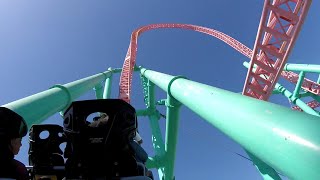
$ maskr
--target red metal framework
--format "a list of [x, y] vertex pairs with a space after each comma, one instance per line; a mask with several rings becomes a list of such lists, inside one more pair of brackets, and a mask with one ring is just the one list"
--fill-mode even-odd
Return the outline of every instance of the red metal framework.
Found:
[[[286, 79], [293, 83], [297, 82], [299, 75], [295, 73], [282, 71], [284, 65], [297, 37], [306, 14], [312, 0], [266, 0], [264, 5], [263, 12], [254, 49], [253, 51], [249, 48], [235, 39], [223, 33], [216, 30], [199, 26], [187, 24], [151, 24], [137, 29], [132, 33], [129, 47], [124, 62], [119, 85], [119, 98], [125, 100], [126, 102], [130, 102], [130, 97], [132, 77], [133, 71], [135, 64], [137, 49], [137, 41], [140, 34], [149, 30], [161, 28], [177, 28], [193, 30], [210, 35], [219, 39], [226, 43], [244, 55], [251, 59], [251, 63], [248, 72], [243, 92], [243, 94], [259, 99], [268, 100], [269, 97], [280, 74]], [[304, 78], [302, 88], [314, 94], [319, 95], [320, 93], [320, 84], [314, 82], [308, 79]], [[252, 68], [257, 65], [257, 70], [253, 73]], [[262, 74], [265, 78], [260, 77]], [[252, 56], [252, 54], [256, 54], [256, 56]]]
[[[320, 95], [320, 84], [317, 83], [309, 79], [305, 78], [302, 84], [301, 88], [305, 89], [304, 90], [316, 95]], [[292, 83], [296, 84], [298, 82], [299, 76], [299, 75], [290, 71], [282, 71], [281, 74], [282, 78], [283, 77]]]
[[[264, 4], [262, 15], [254, 48], [244, 87], [242, 94], [263, 100], [268, 100], [287, 60], [289, 54], [295, 42], [312, 0], [266, 0]], [[255, 71], [253, 71], [253, 66], [257, 67]]]
[[[221, 32], [211, 29], [203, 27], [191, 25], [179, 24], [155, 24], [142, 27], [133, 32], [131, 40], [125, 60], [123, 66], [123, 70], [121, 75], [120, 84], [120, 89], [119, 98], [124, 100], [130, 103], [130, 97], [131, 85], [133, 69], [135, 64], [135, 60], [137, 48], [137, 39], [139, 35], [143, 32], [151, 29], [164, 28], [179, 28], [190, 29], [208, 34], [218, 38], [222, 40], [241, 53], [249, 58], [252, 56], [252, 50], [233, 38]], [[320, 95], [320, 84], [312, 81], [306, 78], [305, 77], [302, 86], [303, 89], [312, 93], [316, 95]], [[287, 71], [282, 71], [281, 76], [293, 83], [297, 83], [299, 75], [293, 72]]]
[[130, 96], [132, 80], [132, 76], [135, 64], [137, 49], [137, 40], [140, 34], [146, 31], [154, 29], [165, 28], [174, 28], [187, 29], [191, 30], [196, 31], [210, 35], [219, 39], [226, 43], [244, 55], [250, 58], [252, 55], [252, 50], [246, 46], [235, 39], [223, 33], [216, 30], [199, 26], [187, 24], [151, 24], [137, 29], [132, 33], [131, 38], [130, 44], [126, 55], [120, 79], [119, 88], [119, 98], [129, 103], [130, 103]]
[[[320, 106], [320, 103], [315, 100], [311, 101], [306, 104], [313, 109], [314, 109]], [[294, 110], [303, 111], [299, 106], [293, 106], [292, 109]]]

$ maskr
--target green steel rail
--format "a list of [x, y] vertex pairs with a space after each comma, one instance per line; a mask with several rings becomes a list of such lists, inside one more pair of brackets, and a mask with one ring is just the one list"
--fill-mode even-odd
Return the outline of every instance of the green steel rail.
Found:
[[[180, 76], [173, 76], [154, 71], [136, 67], [134, 71], [140, 71], [145, 97], [146, 109], [138, 110], [137, 115], [142, 116], [147, 116], [149, 119], [155, 156], [148, 159], [147, 168], [157, 168], [161, 180], [174, 180], [174, 169], [178, 131], [180, 105], [184, 105], [190, 109], [245, 148], [252, 160], [258, 168], [264, 179], [280, 179], [275, 169], [290, 178], [295, 179], [320, 179], [320, 175], [317, 170], [320, 166], [320, 123], [318, 115], [296, 96], [310, 96], [319, 101], [320, 97], [305, 93], [300, 95], [297, 87], [293, 94], [279, 84], [275, 86], [275, 93], [283, 94], [289, 98], [306, 112], [311, 114], [293, 111], [291, 109], [238, 94], [192, 81]], [[121, 71], [121, 69], [109, 69], [107, 71], [63, 85], [55, 85], [50, 89], [28, 97], [3, 105], [13, 110], [25, 118], [26, 122], [29, 127], [33, 124], [40, 123], [50, 116], [60, 111], [64, 111], [71, 103], [89, 90], [95, 89], [96, 98], [111, 98], [112, 75]], [[165, 140], [162, 139], [159, 123], [160, 113], [156, 110], [156, 105], [163, 105], [167, 106]], [[155, 100], [155, 86], [167, 92], [167, 99], [158, 101]], [[289, 69], [298, 68], [293, 66], [285, 66]]]
[[100, 84], [112, 75], [112, 71], [108, 71], [101, 73], [85, 78], [63, 85], [54, 85], [51, 89], [35, 94], [13, 102], [3, 105], [4, 106], [14, 111], [24, 118], [29, 128], [32, 124], [36, 124], [40, 123], [44, 120], [56, 113], [65, 110], [71, 103], [73, 101], [78, 98], [85, 93], [95, 88], [98, 92], [96, 97], [101, 97], [101, 89]]
[[[320, 175], [318, 169], [320, 166], [320, 133], [319, 129], [320, 125], [319, 117], [300, 112], [294, 111], [288, 108], [271, 103], [262, 101], [235, 93], [230, 92], [203, 84], [154, 71], [141, 69], [141, 74], [165, 91], [173, 98], [180, 102], [231, 138], [264, 162], [288, 177], [294, 179], [320, 179]], [[233, 102], [232, 107], [230, 109], [230, 102]]]
[[286, 71], [304, 71], [314, 73], [320, 73], [320, 65], [316, 65], [304, 64], [291, 64], [289, 63], [285, 65], [283, 70]]

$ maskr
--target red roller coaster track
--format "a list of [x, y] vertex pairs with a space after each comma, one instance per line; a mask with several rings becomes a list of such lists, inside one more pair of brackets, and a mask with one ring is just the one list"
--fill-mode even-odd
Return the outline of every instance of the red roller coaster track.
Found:
[[137, 29], [132, 33], [131, 38], [130, 44], [126, 55], [120, 79], [120, 85], [119, 99], [123, 99], [127, 102], [130, 102], [130, 97], [132, 77], [134, 67], [136, 59], [137, 47], [137, 41], [140, 34], [146, 31], [154, 29], [165, 28], [174, 28], [187, 29], [191, 30], [196, 31], [210, 35], [219, 39], [226, 43], [241, 53], [249, 58], [252, 56], [252, 50], [235, 39], [223, 33], [216, 30], [199, 26], [187, 24], [151, 24], [153, 25], [148, 25]]
[[[252, 56], [243, 91], [243, 94], [262, 100], [268, 100], [279, 77], [297, 38], [300, 30], [305, 18], [311, 2], [310, 0], [272, 0], [274, 1], [266, 0], [265, 1], [263, 10], [253, 52], [254, 56]], [[253, 67], [257, 68], [253, 73]]]
[[[223, 33], [213, 29], [189, 24], [153, 24], [141, 27], [133, 31], [129, 47], [125, 59], [120, 79], [119, 90], [119, 98], [129, 103], [130, 103], [130, 96], [132, 80], [132, 76], [135, 64], [136, 58], [138, 38], [141, 33], [149, 30], [163, 28], [175, 28], [186, 29], [204, 33], [219, 39], [249, 58], [251, 58], [251, 61], [244, 87], [243, 94], [252, 97], [267, 101], [280, 75], [291, 82], [296, 83], [298, 79], [299, 75], [295, 73], [282, 71], [291, 50], [297, 37], [311, 2], [310, 0], [265, 0], [263, 11], [254, 48], [254, 50], [252, 50], [237, 40]], [[305, 90], [317, 95], [320, 95], [320, 84], [317, 83], [305, 78], [302, 87]], [[254, 65], [257, 67], [256, 71], [252, 71]], [[314, 102], [309, 105], [315, 106]]]

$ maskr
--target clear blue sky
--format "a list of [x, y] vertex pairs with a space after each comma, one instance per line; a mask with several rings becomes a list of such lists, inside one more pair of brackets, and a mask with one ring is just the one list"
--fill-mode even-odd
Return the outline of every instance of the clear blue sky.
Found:
[[[5, 104], [50, 88], [53, 84], [63, 84], [104, 71], [109, 67], [121, 67], [129, 44], [130, 35], [133, 30], [144, 25], [156, 23], [183, 23], [199, 25], [219, 30], [237, 39], [252, 49], [261, 14], [263, 1], [250, 0], [244, 1], [212, 1], [208, 0], [188, 1], [179, 0], [169, 1], [131, 0], [103, 1], [95, 0], [91, 1], [75, 0], [22, 1], [8, 0], [1, 0], [0, 5], [0, 80], [1, 84], [0, 93], [0, 104]], [[147, 68], [173, 75], [183, 75], [192, 80], [235, 92], [241, 92], [247, 70], [242, 66], [242, 62], [248, 59], [217, 39], [193, 31], [163, 29], [148, 32], [142, 35], [139, 41], [137, 60], [137, 65], [141, 65]], [[203, 179], [216, 179], [227, 180], [240, 179], [251, 180], [262, 179], [251, 162], [235, 154], [234, 152], [246, 155], [240, 146], [186, 108], [182, 106], [177, 149], [176, 166], [175, 171], [176, 179], [182, 180]], [[320, 1], [314, 0], [303, 28], [289, 59], [290, 63], [302, 63], [319, 64], [320, 36], [316, 33], [320, 33]], [[147, 119], [140, 118], [140, 130], [145, 142], [143, 146], [153, 156], [150, 131]], [[138, 109], [143, 108], [142, 90], [139, 78], [135, 74], [134, 81], [132, 104]], [[28, 143], [24, 140], [24, 146], [17, 158], [27, 164], [27, 155]], [[288, 106], [288, 102], [285, 98], [276, 96], [270, 100]], [[45, 122], [61, 124], [62, 119], [57, 115]], [[115, 76], [113, 97], [117, 97], [117, 86], [119, 77]], [[93, 91], [83, 96], [83, 99], [93, 98]], [[165, 98], [164, 93], [158, 90], [158, 98]], [[229, 108], [235, 108], [232, 101]], [[160, 124], [164, 125], [164, 118]]]

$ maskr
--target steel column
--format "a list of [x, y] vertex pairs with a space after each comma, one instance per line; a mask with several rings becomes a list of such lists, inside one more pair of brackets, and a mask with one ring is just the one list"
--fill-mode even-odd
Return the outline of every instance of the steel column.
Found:
[[[154, 90], [154, 84], [150, 81], [148, 81], [148, 102], [149, 106], [146, 108], [150, 111], [148, 112], [151, 112], [149, 116], [148, 115], [152, 134], [152, 140], [154, 149], [156, 154], [159, 158], [164, 160], [165, 152], [165, 146], [164, 142], [162, 138], [160, 127], [158, 121], [159, 119], [156, 113], [155, 105]], [[159, 164], [159, 166], [162, 166], [164, 164]]]
[[300, 90], [305, 76], [305, 72], [303, 71], [301, 71], [299, 75], [299, 79], [298, 79], [297, 83], [293, 92], [293, 97], [295, 98], [299, 98]]
[[111, 68], [107, 68], [109, 69], [107, 70], [111, 72], [111, 75], [106, 79], [104, 89], [103, 95], [103, 99], [109, 99], [111, 96], [112, 78], [113, 80], [113, 72]]
[[146, 102], [148, 112], [149, 110], [149, 114], [148, 116], [152, 134], [152, 140], [153, 146], [155, 153], [155, 157], [149, 159], [146, 164], [148, 168], [150, 168], [149, 161], [154, 158], [154, 164], [158, 170], [159, 178], [161, 179], [163, 178], [165, 174], [164, 170], [165, 154], [165, 145], [163, 141], [161, 132], [158, 120], [159, 120], [159, 116], [157, 116], [157, 114], [155, 104], [156, 103], [155, 98], [155, 89], [154, 85], [151, 81], [147, 80], [147, 86], [146, 88], [147, 92], [147, 97]]
[[[167, 106], [166, 115], [167, 119], [166, 126], [166, 136], [165, 149], [166, 153], [165, 158], [166, 159], [165, 164], [165, 174], [164, 179], [167, 180], [173, 180], [174, 178], [174, 167], [176, 155], [176, 149], [178, 133], [179, 117], [179, 112], [181, 104], [176, 100], [169, 94], [168, 93], [166, 105]], [[170, 82], [169, 85], [170, 87]]]
[[99, 83], [92, 89], [94, 89], [96, 97], [96, 99], [103, 99], [103, 87], [101, 83]]

